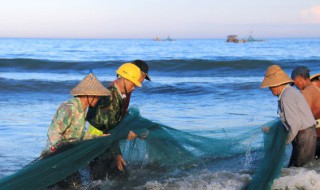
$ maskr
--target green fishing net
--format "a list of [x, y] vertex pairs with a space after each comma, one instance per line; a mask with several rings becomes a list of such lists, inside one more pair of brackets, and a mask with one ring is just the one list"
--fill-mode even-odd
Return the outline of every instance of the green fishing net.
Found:
[[[127, 163], [139, 165], [139, 168], [161, 168], [161, 170], [189, 169], [190, 168], [205, 165], [212, 160], [221, 158], [232, 157], [241, 154], [245, 154], [248, 150], [248, 144], [252, 143], [252, 139], [257, 137], [261, 132], [260, 127], [254, 127], [249, 130], [237, 131], [238, 134], [234, 134], [234, 131], [222, 133], [213, 137], [206, 137], [202, 135], [197, 135], [168, 127], [140, 116], [138, 109], [130, 109], [128, 113], [116, 127], [111, 131], [111, 135], [106, 137], [102, 137], [73, 144], [66, 150], [56, 155], [40, 160], [33, 162], [17, 172], [0, 180], [0, 189], [42, 189], [58, 182], [83, 168], [86, 168], [89, 163], [104, 152], [120, 143], [123, 156]], [[254, 176], [249, 189], [255, 189], [253, 185], [258, 180], [265, 180], [265, 184], [269, 185], [278, 174], [281, 160], [278, 162], [268, 162], [279, 159], [274, 155], [279, 155], [279, 151], [278, 146], [282, 145], [282, 141], [278, 134], [277, 129], [274, 136], [273, 127], [265, 141], [265, 155], [271, 158], [261, 163], [264, 166], [270, 166], [270, 178], [260, 176], [266, 173], [259, 166], [256, 174]], [[133, 141], [126, 140], [129, 130], [134, 132], [140, 137]], [[270, 124], [272, 126], [276, 126], [280, 123], [278, 121]], [[273, 138], [279, 139], [274, 145]], [[274, 174], [273, 168], [277, 168]]]
[[275, 120], [264, 125], [270, 127], [270, 130], [264, 134], [264, 151], [263, 149], [264, 156], [255, 172], [251, 181], [248, 185], [246, 189], [249, 190], [267, 190], [271, 189], [274, 179], [278, 177], [280, 173], [284, 163], [286, 156], [285, 154], [286, 146], [287, 133], [285, 129], [280, 120]]

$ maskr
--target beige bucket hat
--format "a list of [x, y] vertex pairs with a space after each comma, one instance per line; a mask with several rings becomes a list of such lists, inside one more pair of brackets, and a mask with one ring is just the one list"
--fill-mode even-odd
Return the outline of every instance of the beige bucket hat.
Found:
[[311, 82], [312, 80], [316, 80], [318, 78], [319, 81], [320, 79], [320, 73], [319, 73], [312, 75], [310, 78]]
[[261, 85], [261, 88], [272, 87], [280, 86], [280, 85], [288, 83], [292, 83], [293, 82], [291, 78], [282, 70], [280, 66], [276, 65], [270, 65], [267, 70], [264, 78]]
[[109, 90], [102, 85], [102, 84], [91, 71], [86, 77], [84, 77], [82, 81], [75, 87], [70, 91], [71, 95], [76, 96], [83, 95], [102, 96], [108, 96], [111, 94]]

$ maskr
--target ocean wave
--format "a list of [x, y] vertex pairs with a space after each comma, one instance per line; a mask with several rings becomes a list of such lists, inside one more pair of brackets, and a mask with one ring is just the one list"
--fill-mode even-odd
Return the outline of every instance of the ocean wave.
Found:
[[[47, 73], [27, 72], [0, 72], [0, 78], [11, 80], [16, 80], [20, 81], [29, 80], [34, 80], [35, 82], [40, 81], [58, 82], [67, 81], [78, 81], [82, 80], [87, 73], [80, 74], [70, 73]], [[113, 80], [116, 76], [108, 76], [104, 75], [103, 77], [103, 81], [109, 81]], [[99, 76], [98, 78], [101, 80]]]
[[[173, 94], [196, 95], [210, 93], [218, 93], [216, 88], [225, 88], [225, 90], [229, 89], [228, 93], [238, 92], [236, 91], [255, 89], [259, 85], [262, 80], [262, 77], [220, 77], [201, 77], [203, 78], [195, 77], [155, 77], [152, 82], [147, 81], [143, 83], [143, 88], [138, 90], [146, 94]], [[0, 73], [0, 82], [1, 92], [41, 92], [59, 93], [64, 92], [68, 93], [68, 91], [79, 83], [83, 79], [84, 75], [77, 74], [71, 75], [73, 74], [41, 73]], [[97, 75], [98, 79], [107, 87], [111, 81], [115, 80], [115, 76]]]
[[[155, 74], [185, 76], [199, 76], [204, 75], [208, 76], [213, 75], [223, 76], [225, 74], [229, 74], [240, 75], [241, 73], [255, 75], [255, 73], [259, 73], [264, 72], [269, 65], [278, 64], [284, 68], [290, 70], [295, 65], [307, 65], [312, 68], [320, 69], [319, 64], [320, 60], [315, 59], [313, 60], [280, 60], [276, 61], [264, 60], [252, 60], [248, 59], [240, 60], [230, 60], [226, 59], [216, 60], [194, 59], [175, 59], [171, 60], [151, 60], [147, 61], [149, 67], [150, 73]], [[117, 68], [123, 63], [129, 60], [118, 61], [73, 61], [57, 61], [33, 59], [0, 59], [0, 69], [4, 72], [16, 71], [23, 72], [52, 72], [65, 73], [86, 72], [90, 70], [101, 72], [107, 72], [114, 73]]]
[[85, 62], [72, 61], [74, 62], [68, 61], [53, 61], [49, 60], [31, 59], [0, 59], [0, 67], [2, 71], [25, 71], [29, 72], [36, 71], [53, 71], [57, 72], [72, 71], [79, 71], [96, 69], [111, 68], [116, 68], [118, 64], [119, 65], [122, 63], [118, 61], [111, 62], [109, 61], [102, 62], [104, 61], [89, 62], [83, 61]]
[[[219, 77], [190, 77], [168, 76], [158, 76], [153, 78], [152, 83], [166, 84], [189, 83], [214, 83], [225, 84], [236, 83], [236, 84], [240, 83], [244, 83], [257, 82], [262, 81], [263, 77], [256, 77], [252, 76], [246, 77], [235, 77], [231, 76]], [[70, 73], [51, 73], [45, 72], [47, 73], [29, 72], [0, 72], [0, 78], [6, 79], [19, 80], [26, 80], [49, 81], [55, 82], [68, 81], [80, 81], [87, 73], [80, 74]], [[96, 75], [100, 81], [112, 81], [117, 77], [112, 73], [104, 74], [106, 73], [98, 73]]]
[[1, 79], [0, 77], [1, 89], [1, 93], [21, 93], [23, 92], [25, 94], [37, 92], [44, 93], [49, 93], [68, 94], [72, 88], [76, 86], [78, 82], [74, 81], [53, 82], [44, 81], [26, 80], [20, 81], [22, 80], [13, 80]]

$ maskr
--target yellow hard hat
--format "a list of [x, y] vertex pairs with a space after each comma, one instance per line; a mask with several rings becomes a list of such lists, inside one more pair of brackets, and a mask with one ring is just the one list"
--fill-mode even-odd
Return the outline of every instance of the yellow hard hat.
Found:
[[116, 72], [117, 74], [126, 79], [134, 83], [136, 86], [141, 87], [142, 85], [140, 81], [141, 75], [141, 73], [140, 68], [132, 63], [125, 63], [121, 65]]

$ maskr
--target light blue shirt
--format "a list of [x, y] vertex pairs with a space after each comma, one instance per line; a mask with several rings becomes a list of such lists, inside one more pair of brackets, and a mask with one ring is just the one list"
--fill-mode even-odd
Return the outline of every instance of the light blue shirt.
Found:
[[281, 94], [279, 95], [278, 106], [278, 111], [281, 120], [286, 129], [289, 133], [288, 135], [287, 144], [292, 142], [300, 130], [303, 130], [316, 125], [316, 121], [314, 118], [310, 108], [307, 102], [301, 93], [300, 93], [291, 86], [288, 84], [283, 90]]

